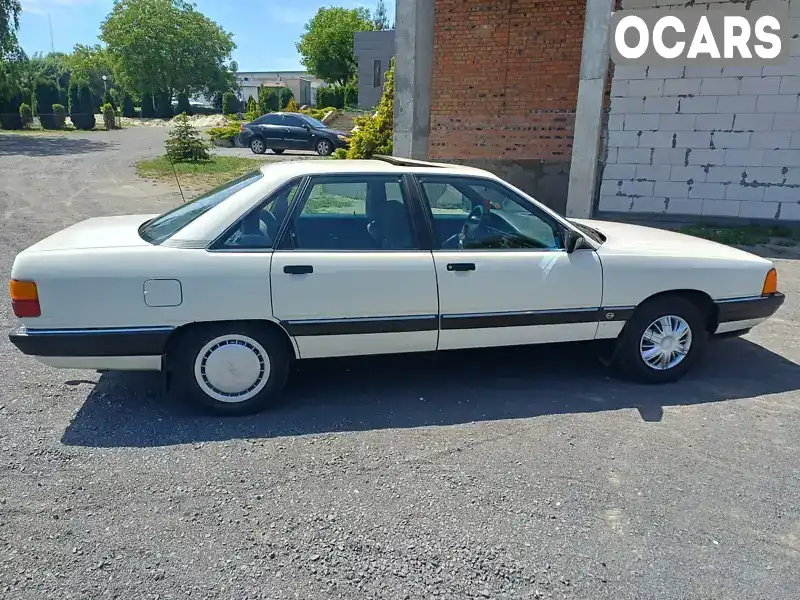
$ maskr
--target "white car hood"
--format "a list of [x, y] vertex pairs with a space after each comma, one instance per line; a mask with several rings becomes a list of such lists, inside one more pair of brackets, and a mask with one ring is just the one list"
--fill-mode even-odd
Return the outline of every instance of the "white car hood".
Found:
[[143, 223], [158, 215], [127, 215], [123, 216], [101, 217], [93, 218], [80, 222], [64, 229], [40, 241], [27, 249], [26, 252], [35, 252], [128, 247], [149, 245], [139, 236], [138, 229]]
[[598, 250], [598, 254], [626, 254], [698, 258], [746, 261], [766, 264], [770, 261], [745, 251], [715, 242], [672, 231], [637, 225], [607, 221], [579, 219], [570, 219], [573, 223], [585, 225], [602, 233], [607, 239]]

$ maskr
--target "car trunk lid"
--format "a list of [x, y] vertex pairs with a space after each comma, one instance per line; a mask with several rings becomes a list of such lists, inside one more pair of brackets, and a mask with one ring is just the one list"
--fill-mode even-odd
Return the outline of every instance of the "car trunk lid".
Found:
[[27, 252], [39, 252], [65, 250], [72, 250], [144, 246], [149, 243], [140, 237], [138, 230], [141, 225], [158, 215], [127, 215], [125, 216], [97, 217], [82, 221], [55, 233], [29, 247]]

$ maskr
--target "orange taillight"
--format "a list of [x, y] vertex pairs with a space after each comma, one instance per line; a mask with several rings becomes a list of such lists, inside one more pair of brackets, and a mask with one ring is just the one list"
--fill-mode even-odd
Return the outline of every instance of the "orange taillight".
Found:
[[20, 281], [11, 279], [9, 288], [14, 314], [18, 317], [24, 318], [37, 317], [41, 315], [41, 311], [38, 294], [38, 290], [36, 284], [31, 281]]
[[777, 272], [775, 268], [772, 268], [767, 274], [765, 278], [764, 284], [762, 290], [762, 295], [773, 294], [777, 292]]

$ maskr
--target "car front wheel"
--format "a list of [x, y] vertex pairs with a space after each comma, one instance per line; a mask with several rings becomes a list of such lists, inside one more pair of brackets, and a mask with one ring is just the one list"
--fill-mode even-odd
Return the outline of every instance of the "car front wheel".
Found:
[[276, 403], [279, 399], [288, 375], [290, 359], [286, 342], [278, 333], [268, 328], [254, 325], [233, 323], [198, 327], [187, 332], [180, 340], [168, 359], [179, 395], [195, 401], [215, 413], [222, 415], [240, 415], [258, 412]]
[[260, 138], [256, 137], [251, 140], [250, 144], [250, 148], [253, 153], [258, 154], [265, 154], [266, 148], [264, 141]]
[[319, 156], [328, 156], [332, 154], [333, 150], [333, 145], [330, 140], [324, 139], [320, 139], [316, 145], [316, 150]]
[[701, 310], [686, 298], [677, 295], [656, 298], [640, 305], [626, 325], [617, 347], [615, 365], [632, 378], [643, 383], [665, 383], [677, 381], [685, 375], [701, 358], [709, 336], [706, 326], [706, 319]]

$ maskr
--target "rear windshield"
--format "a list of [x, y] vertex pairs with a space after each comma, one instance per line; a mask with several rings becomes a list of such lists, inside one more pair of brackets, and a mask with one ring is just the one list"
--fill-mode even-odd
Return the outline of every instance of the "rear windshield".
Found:
[[149, 221], [140, 227], [139, 234], [146, 241], [153, 244], [161, 244], [190, 223], [234, 194], [264, 177], [261, 171], [254, 171], [224, 184]]

